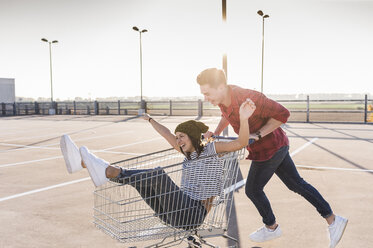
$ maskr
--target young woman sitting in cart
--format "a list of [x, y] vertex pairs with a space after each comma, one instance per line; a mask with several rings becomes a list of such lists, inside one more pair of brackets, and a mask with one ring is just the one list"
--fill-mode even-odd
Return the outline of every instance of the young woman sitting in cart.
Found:
[[[201, 135], [208, 131], [208, 127], [201, 122], [192, 120], [181, 123], [175, 128], [175, 135], [171, 133], [169, 129], [157, 122], [146, 113], [142, 118], [147, 120], [160, 135], [164, 137], [173, 148], [185, 155], [182, 172], [182, 178], [180, 187], [174, 183], [162, 168], [135, 170], [124, 169], [120, 167], [112, 166], [106, 161], [95, 156], [85, 146], [78, 148], [67, 134], [61, 137], [61, 148], [69, 174], [84, 168], [88, 169], [91, 178], [96, 187], [104, 184], [109, 180], [116, 182], [130, 185], [135, 188], [146, 202], [155, 212], [160, 219], [170, 225], [179, 228], [188, 229], [195, 228], [201, 225], [211, 208], [211, 204], [214, 198], [222, 194], [221, 179], [223, 172], [222, 161], [215, 155], [219, 153], [228, 152], [239, 150], [248, 145], [249, 135], [248, 119], [255, 110], [255, 104], [248, 98], [240, 107], [239, 112], [241, 124], [238, 139], [227, 142], [211, 142], [204, 146], [202, 144]], [[209, 156], [201, 161], [189, 162], [197, 158]]]

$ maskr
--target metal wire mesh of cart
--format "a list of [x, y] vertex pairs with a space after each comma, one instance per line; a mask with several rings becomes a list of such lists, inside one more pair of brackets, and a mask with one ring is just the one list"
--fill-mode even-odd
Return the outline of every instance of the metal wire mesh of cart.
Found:
[[[132, 176], [116, 180], [112, 180], [94, 190], [94, 222], [97, 227], [121, 242], [135, 242], [147, 240], [156, 240], [157, 244], [164, 243], [167, 238], [172, 238], [171, 242], [186, 241], [192, 234], [201, 240], [205, 237], [220, 235], [226, 237], [225, 233], [227, 229], [231, 210], [233, 193], [239, 167], [239, 161], [244, 155], [244, 149], [228, 153], [202, 157], [190, 160], [185, 160], [185, 156], [174, 149], [168, 149], [113, 163], [112, 165], [119, 166], [125, 170], [134, 170], [141, 171]], [[205, 173], [214, 173], [210, 175], [217, 177], [214, 186], [219, 193], [205, 200], [199, 201], [192, 200], [186, 193], [193, 194], [193, 190], [205, 192], [208, 188], [191, 189], [187, 190], [188, 180], [194, 166], [206, 167]], [[216, 168], [207, 168], [212, 158], [217, 161], [221, 169], [215, 172]]]

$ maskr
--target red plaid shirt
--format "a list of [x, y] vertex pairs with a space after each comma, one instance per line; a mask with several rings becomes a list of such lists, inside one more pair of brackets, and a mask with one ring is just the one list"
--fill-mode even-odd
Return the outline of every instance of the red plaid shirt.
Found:
[[[227, 119], [237, 134], [239, 133], [240, 126], [239, 109], [241, 104], [249, 97], [256, 105], [256, 109], [253, 114], [249, 119], [249, 125], [250, 133], [256, 133], [259, 129], [265, 125], [270, 118], [273, 118], [284, 123], [286, 123], [290, 114], [288, 110], [280, 104], [275, 101], [268, 98], [259, 92], [252, 90], [244, 89], [234, 85], [228, 85], [231, 98], [231, 106], [226, 107], [222, 104], [218, 105], [221, 110], [223, 117]], [[248, 159], [258, 161], [265, 161], [271, 158], [278, 150], [280, 148], [289, 144], [288, 138], [283, 130], [279, 127], [272, 132], [263, 137], [246, 148], [249, 152]]]

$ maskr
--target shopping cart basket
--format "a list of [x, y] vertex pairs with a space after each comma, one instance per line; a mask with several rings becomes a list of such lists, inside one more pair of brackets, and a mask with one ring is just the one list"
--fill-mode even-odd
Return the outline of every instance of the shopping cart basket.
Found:
[[[222, 170], [219, 175], [221, 184], [215, 186], [221, 188], [221, 193], [210, 201], [208, 206], [209, 210], [202, 224], [187, 227], [183, 226], [178, 226], [163, 220], [150, 206], [153, 200], [151, 194], [147, 198], [147, 192], [140, 193], [133, 187], [127, 184], [113, 180], [97, 188], [94, 192], [94, 223], [97, 227], [117, 240], [124, 243], [143, 242], [149, 240], [155, 240], [149, 247], [161, 247], [172, 246], [178, 243], [187, 242], [190, 247], [199, 247], [201, 243], [212, 247], [216, 247], [206, 241], [206, 238], [220, 236], [237, 241], [226, 234], [232, 205], [232, 199], [239, 167], [239, 160], [244, 157], [245, 149], [237, 151], [223, 154], [214, 155], [222, 165]], [[162, 171], [168, 175], [176, 185], [181, 185], [186, 168], [183, 165], [184, 155], [172, 148], [117, 162], [112, 164], [127, 169], [148, 169], [157, 181], [158, 171]], [[208, 157], [200, 157], [196, 159], [187, 161], [191, 164], [208, 160]], [[135, 183], [139, 184], [144, 183], [137, 173], [137, 178]], [[147, 175], [145, 180], [149, 180], [149, 175]], [[171, 194], [176, 192], [166, 192]], [[141, 243], [141, 247], [146, 246]], [[183, 190], [181, 186], [180, 191]]]

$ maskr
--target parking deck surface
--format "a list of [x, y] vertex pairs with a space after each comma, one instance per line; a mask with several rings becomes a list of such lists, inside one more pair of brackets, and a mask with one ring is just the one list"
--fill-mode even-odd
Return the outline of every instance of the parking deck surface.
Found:
[[[0, 247], [126, 247], [130, 245], [120, 243], [96, 228], [92, 223], [93, 192], [94, 188], [86, 169], [71, 175], [67, 173], [59, 146], [60, 135], [68, 133], [79, 146], [85, 145], [107, 161], [112, 162], [168, 148], [168, 143], [159, 136], [145, 120], [129, 116], [18, 116], [18, 117], [0, 117]], [[318, 189], [336, 213], [348, 218], [349, 222], [343, 238], [337, 248], [371, 247], [373, 242], [373, 192], [373, 125], [343, 124], [319, 124], [289, 123], [284, 126], [290, 140], [290, 152], [303, 178]], [[275, 175], [265, 189], [283, 233], [281, 238], [265, 243], [254, 243], [248, 239], [249, 234], [262, 226], [261, 218], [254, 206], [246, 196], [243, 187], [234, 193], [234, 210], [231, 216], [230, 235], [239, 239], [240, 247], [285, 248], [299, 247], [310, 248], [328, 247], [327, 227], [326, 223], [312, 206], [300, 196], [288, 190]], [[197, 117], [156, 117], [155, 119], [172, 130], [180, 122]], [[206, 117], [199, 119], [214, 129], [219, 121], [219, 117]], [[243, 160], [240, 166], [244, 178], [246, 178], [251, 161]], [[227, 241], [221, 237], [209, 240], [223, 248], [228, 246]], [[136, 243], [137, 247], [143, 247], [144, 244]], [[187, 247], [183, 244], [178, 247]], [[230, 128], [229, 133], [234, 134]]]

